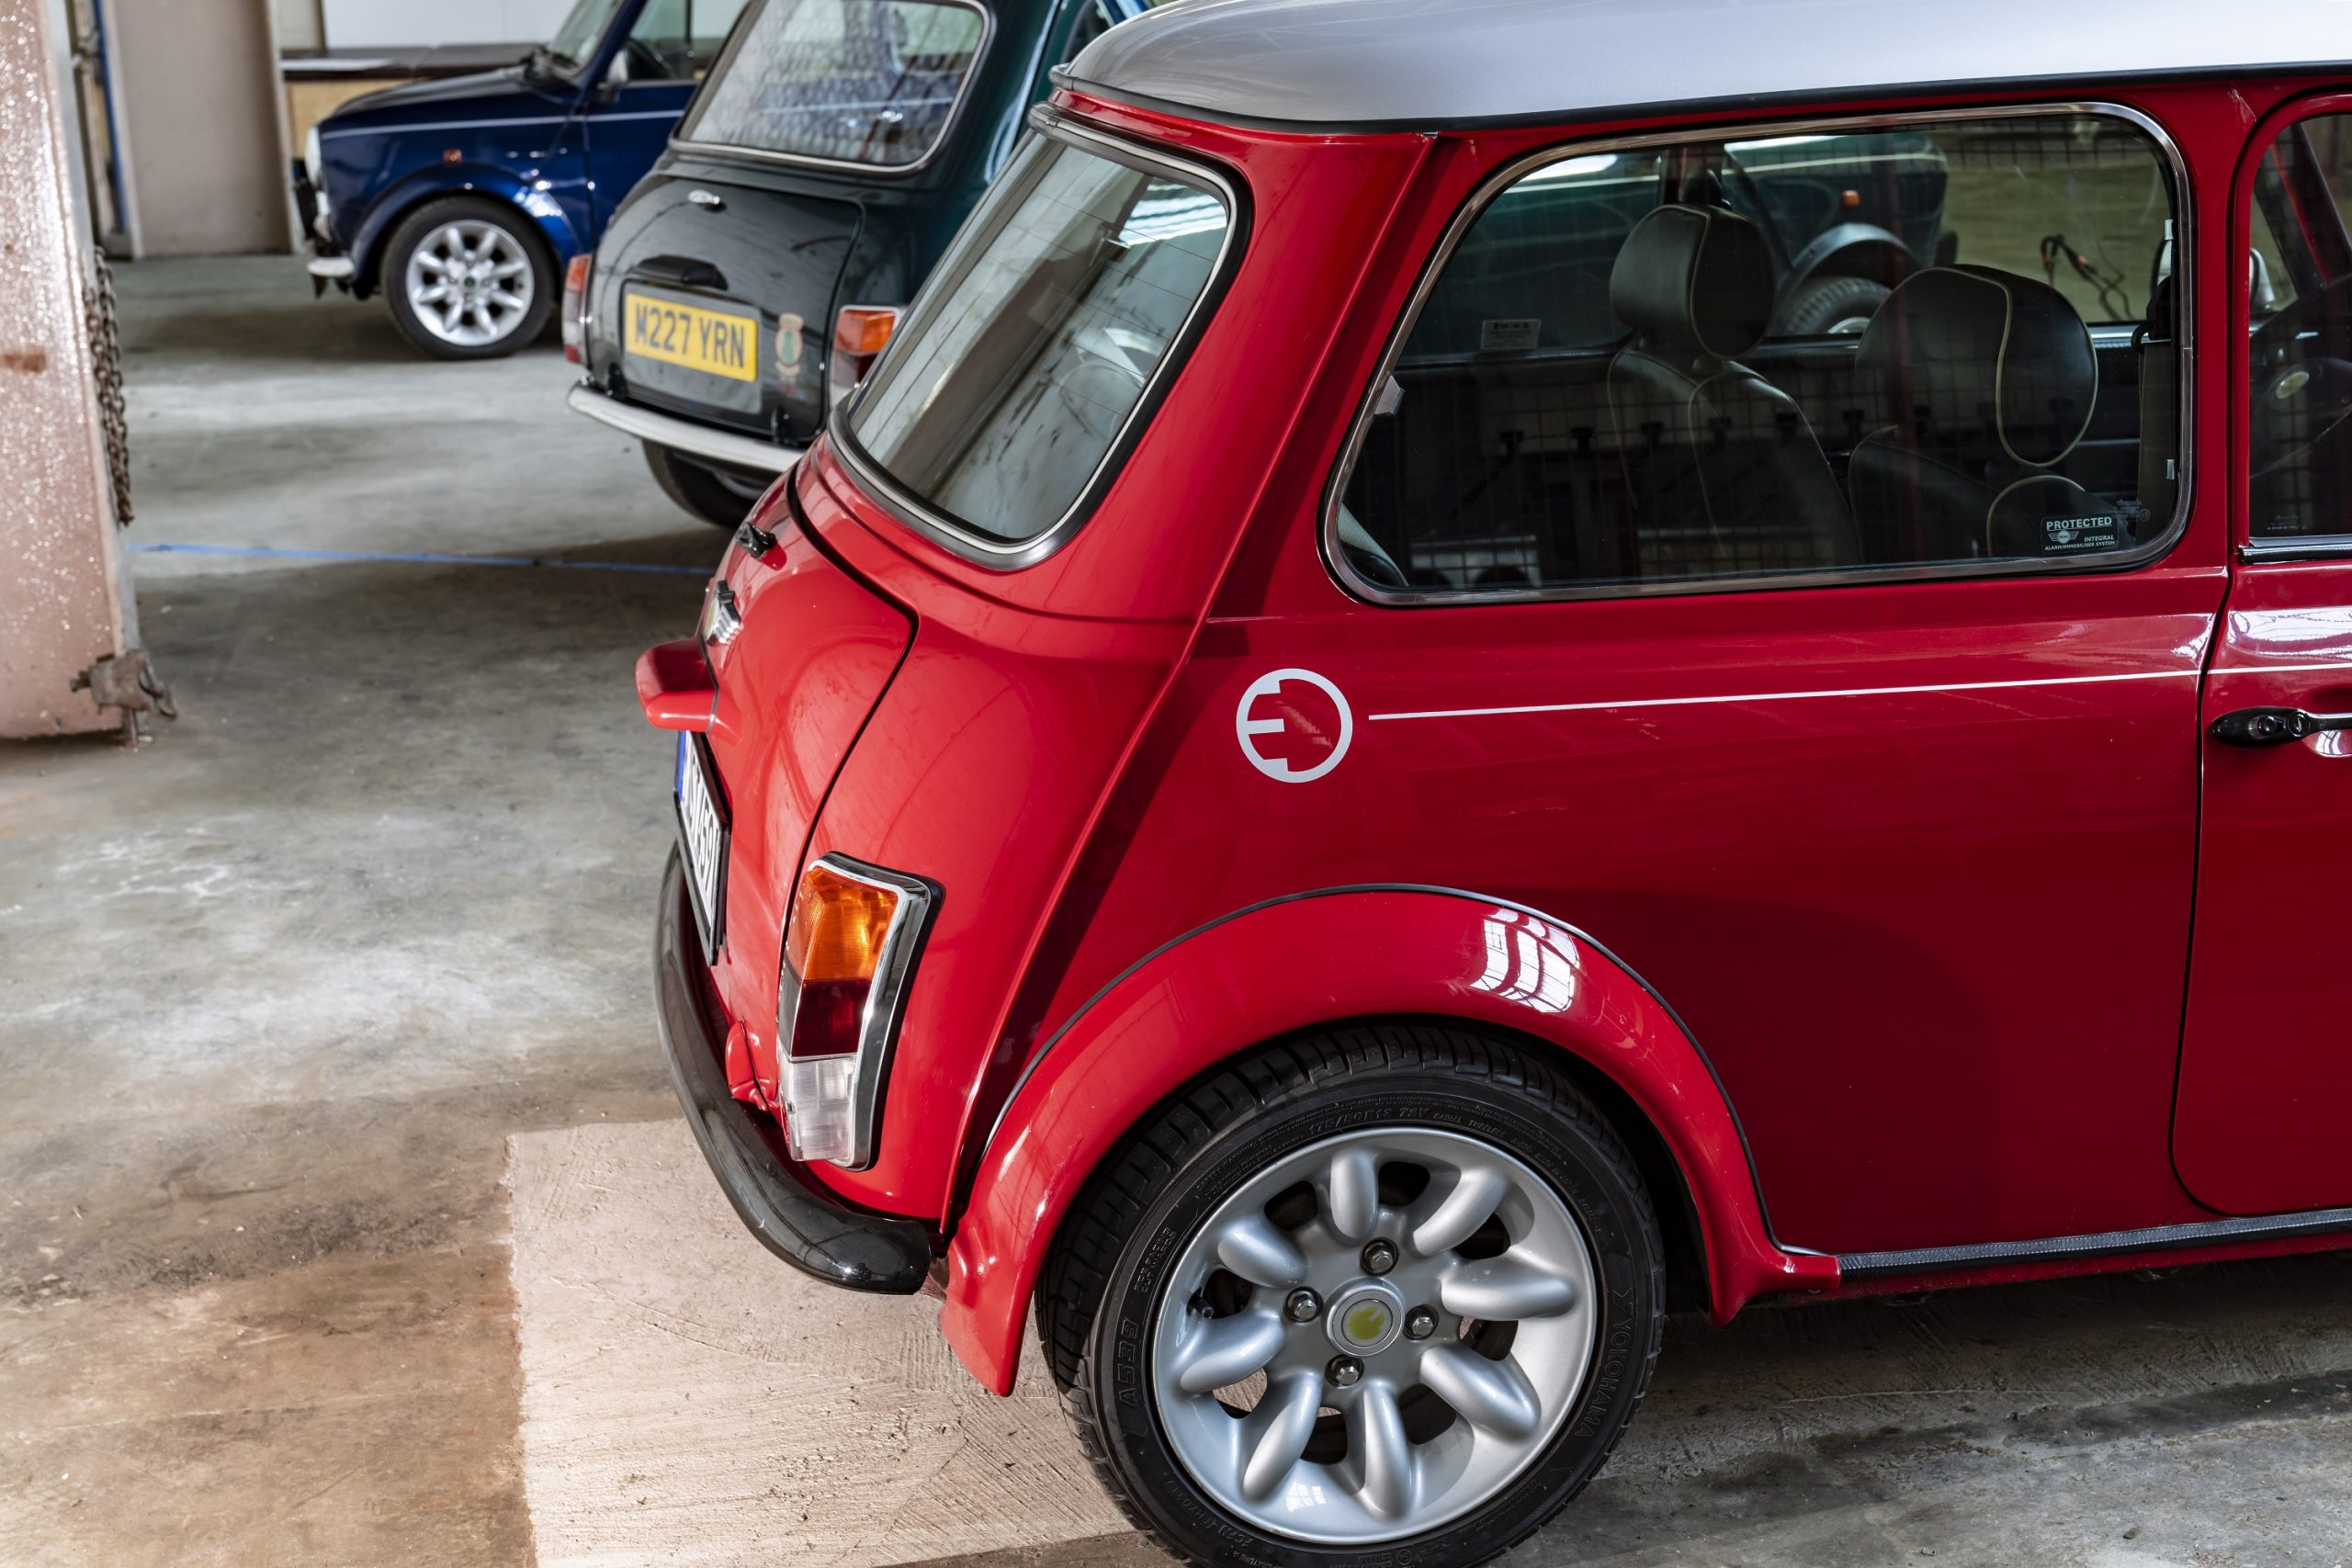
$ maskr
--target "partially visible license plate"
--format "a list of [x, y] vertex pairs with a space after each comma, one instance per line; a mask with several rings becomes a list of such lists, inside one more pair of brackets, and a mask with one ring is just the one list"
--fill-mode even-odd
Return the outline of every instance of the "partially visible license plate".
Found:
[[707, 960], [716, 961], [723, 941], [724, 899], [729, 836], [729, 826], [714, 761], [701, 735], [683, 731], [680, 736], [674, 796], [689, 893]]
[[740, 381], [756, 381], [759, 321], [752, 316], [719, 311], [632, 291], [624, 299], [625, 353]]

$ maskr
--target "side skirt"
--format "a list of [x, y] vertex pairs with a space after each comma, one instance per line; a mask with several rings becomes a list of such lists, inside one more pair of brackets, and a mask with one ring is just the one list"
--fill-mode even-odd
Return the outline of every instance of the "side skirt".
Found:
[[2337, 1208], [2277, 1215], [2245, 1217], [2045, 1239], [1839, 1255], [1840, 1278], [1850, 1280], [1898, 1275], [1939, 1273], [2018, 1263], [2092, 1258], [2304, 1236], [2352, 1230], [2352, 1208]]

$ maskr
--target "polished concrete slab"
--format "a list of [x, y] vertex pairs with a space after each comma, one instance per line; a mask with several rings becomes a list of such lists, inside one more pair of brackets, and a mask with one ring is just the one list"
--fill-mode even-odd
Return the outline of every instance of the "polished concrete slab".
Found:
[[750, 1237], [717, 1189], [684, 1122], [676, 1121], [521, 1134], [511, 1140], [514, 1289], [520, 1311], [525, 1471], [541, 1564], [587, 1568], [658, 1562], [690, 1566], [788, 1562], [810, 1568], [875, 1568], [987, 1549], [1054, 1543], [1123, 1531], [1125, 1522], [1093, 1481], [1033, 1348], [1015, 1397], [999, 1400], [966, 1375], [939, 1336], [934, 1299], [850, 1295], [784, 1267]]
[[[636, 651], [690, 622], [717, 533], [668, 509], [628, 442], [562, 410], [566, 369], [551, 348], [487, 367], [414, 360], [374, 306], [312, 300], [297, 265], [262, 260], [139, 265], [123, 275], [139, 514], [132, 543], [296, 554], [139, 554], [144, 627], [186, 715], [143, 750], [74, 742], [0, 749], [0, 1561], [39, 1564], [956, 1562], [1110, 1568], [1157, 1562], [1077, 1472], [1041, 1379], [1001, 1405], [969, 1386], [929, 1332], [930, 1303], [813, 1295], [740, 1230], [697, 1165], [659, 1066], [647, 989], [648, 913], [668, 838], [668, 745], [639, 719], [627, 676]], [[1840, 1568], [1909, 1562], [2209, 1568], [2352, 1562], [2352, 1260], [2329, 1257], [1756, 1314], [1724, 1330], [1677, 1319], [1649, 1404], [1611, 1466], [1571, 1512], [1510, 1559], [1521, 1566]], [[349, 555], [542, 558], [540, 567]]]
[[558, 555], [684, 568], [678, 574], [145, 553], [133, 556], [146, 634], [184, 716], [135, 753], [101, 740], [0, 749], [0, 1561], [54, 1564], [519, 1562], [532, 1553], [515, 1439], [520, 1384], [506, 1258], [505, 1137], [517, 1129], [672, 1115], [674, 1107], [650, 1043], [647, 919], [667, 840], [667, 746], [638, 717], [628, 673], [637, 650], [691, 621], [717, 531], [674, 513], [648, 481], [632, 445], [562, 410], [566, 368], [551, 346], [495, 365], [431, 365], [402, 348], [379, 307], [312, 300], [298, 263], [142, 263], [121, 273], [138, 513], [130, 543]]
[[[2339, 1308], [2352, 1288], [2352, 1258], [2332, 1256], [1903, 1300], [1758, 1310], [1720, 1331], [1697, 1317], [1674, 1319], [1651, 1397], [1607, 1471], [1557, 1522], [1504, 1561], [1517, 1568], [1856, 1567], [1928, 1560], [1973, 1567], [2338, 1564], [2352, 1558], [2352, 1323]], [[978, 1393], [938, 1345], [933, 1302], [847, 1298], [775, 1266], [712, 1190], [688, 1133], [671, 1122], [524, 1134], [513, 1138], [514, 1280], [521, 1311], [525, 1469], [542, 1562], [581, 1565], [656, 1561], [729, 1568], [782, 1561], [820, 1568], [865, 1568], [952, 1555], [994, 1565], [1138, 1565], [1164, 1562], [1095, 1493], [1033, 1354], [1011, 1402]]]

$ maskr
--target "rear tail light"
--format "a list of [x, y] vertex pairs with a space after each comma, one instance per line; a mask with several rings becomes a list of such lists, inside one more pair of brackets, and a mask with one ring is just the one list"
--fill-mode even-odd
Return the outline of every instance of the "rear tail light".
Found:
[[882, 1091], [909, 983], [939, 892], [927, 881], [830, 854], [811, 863], [798, 883], [787, 921], [779, 984], [778, 1029], [781, 1088], [790, 1154], [799, 1161], [826, 1160], [854, 1169], [871, 1164]]
[[567, 266], [561, 307], [561, 334], [566, 359], [574, 364], [584, 364], [589, 287], [593, 269], [592, 254], [583, 254], [572, 257]]
[[897, 307], [849, 306], [838, 311], [827, 370], [829, 407], [838, 407], [842, 400], [860, 384], [893, 335], [902, 312]]

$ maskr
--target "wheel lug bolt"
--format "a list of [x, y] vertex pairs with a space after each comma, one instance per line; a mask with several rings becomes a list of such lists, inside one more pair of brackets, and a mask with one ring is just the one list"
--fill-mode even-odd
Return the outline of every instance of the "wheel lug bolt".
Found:
[[1327, 1379], [1334, 1386], [1343, 1388], [1353, 1387], [1360, 1380], [1363, 1373], [1363, 1364], [1354, 1358], [1340, 1356], [1333, 1359], [1327, 1367]]
[[1404, 1325], [1404, 1333], [1408, 1338], [1415, 1340], [1426, 1339], [1435, 1332], [1438, 1325], [1438, 1317], [1434, 1311], [1426, 1306], [1417, 1306], [1408, 1314]]
[[1398, 1259], [1398, 1254], [1395, 1245], [1385, 1239], [1377, 1239], [1368, 1244], [1363, 1249], [1362, 1256], [1363, 1266], [1368, 1273], [1377, 1276], [1385, 1274], [1394, 1269]]
[[1285, 1302], [1285, 1314], [1292, 1322], [1304, 1324], [1312, 1321], [1321, 1314], [1322, 1304], [1316, 1292], [1308, 1288], [1301, 1287], [1291, 1292]]

